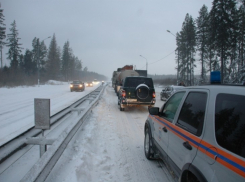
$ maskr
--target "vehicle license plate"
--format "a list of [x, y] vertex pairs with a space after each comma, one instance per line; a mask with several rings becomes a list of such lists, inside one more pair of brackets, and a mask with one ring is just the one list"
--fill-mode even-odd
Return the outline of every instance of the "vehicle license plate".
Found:
[[137, 99], [127, 99], [127, 102], [137, 102]]

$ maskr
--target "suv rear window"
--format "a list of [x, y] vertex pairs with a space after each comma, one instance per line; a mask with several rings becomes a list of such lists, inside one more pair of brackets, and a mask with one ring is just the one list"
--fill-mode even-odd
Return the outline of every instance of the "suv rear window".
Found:
[[125, 79], [124, 86], [125, 87], [136, 87], [140, 84], [146, 84], [148, 87], [153, 88], [153, 82], [151, 78], [137, 77], [128, 77]]
[[216, 139], [219, 145], [228, 150], [240, 156], [245, 157], [245, 96], [236, 95], [230, 94], [218, 94], [216, 101], [215, 108], [215, 131]]

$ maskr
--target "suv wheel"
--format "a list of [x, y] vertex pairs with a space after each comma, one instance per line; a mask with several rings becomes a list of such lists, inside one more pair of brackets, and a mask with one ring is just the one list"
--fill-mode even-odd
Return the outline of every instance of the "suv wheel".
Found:
[[124, 111], [124, 108], [121, 107], [121, 104], [119, 104], [120, 108], [120, 111]]
[[192, 173], [191, 172], [187, 172], [186, 178], [186, 182], [200, 182], [200, 180]]
[[145, 155], [148, 160], [151, 160], [153, 155], [152, 143], [151, 134], [148, 127], [147, 129], [146, 127], [145, 134], [144, 147]]
[[147, 85], [143, 84], [139, 85], [136, 89], [136, 94], [139, 99], [146, 99], [149, 95], [149, 87]]

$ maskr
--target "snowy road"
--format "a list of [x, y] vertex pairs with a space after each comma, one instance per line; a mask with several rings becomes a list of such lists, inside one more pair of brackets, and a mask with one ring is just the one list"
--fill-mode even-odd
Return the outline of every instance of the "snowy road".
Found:
[[[145, 158], [144, 151], [144, 124], [148, 114], [147, 107], [138, 107], [126, 108], [124, 112], [119, 111], [117, 103], [117, 96], [112, 88], [109, 84], [105, 89], [104, 93], [98, 104], [92, 111], [90, 115], [68, 145], [60, 159], [51, 172], [46, 181], [51, 182], [61, 181], [68, 182], [100, 182], [104, 181], [115, 182], [121, 182], [128, 181], [133, 182], [164, 181], [168, 182], [173, 180], [166, 168], [160, 166], [159, 161], [150, 161]], [[35, 87], [29, 88], [0, 89], [0, 93], [1, 100], [0, 107], [1, 111], [0, 116], [1, 142], [4, 137], [7, 141], [11, 135], [3, 135], [1, 132], [18, 134], [19, 128], [15, 127], [19, 122], [22, 126], [33, 125], [33, 98], [51, 98], [51, 113], [57, 112], [61, 109], [69, 105], [77, 99], [82, 97], [87, 93], [96, 88], [86, 88], [84, 92], [69, 92], [68, 85], [47, 85], [41, 86], [42, 89]], [[21, 159], [13, 158], [10, 160], [16, 160], [15, 163], [0, 173], [0, 181], [20, 181], [39, 157], [39, 147], [30, 145], [23, 150], [29, 151]], [[156, 88], [157, 101], [156, 106], [161, 107], [164, 102], [159, 100], [159, 96], [160, 88]], [[55, 136], [60, 133], [60, 129], [56, 133], [55, 128], [47, 137], [51, 134]], [[75, 113], [70, 116], [71, 123], [78, 114]], [[5, 167], [9, 161], [5, 161], [0, 167]], [[6, 114], [10, 114], [8, 118]], [[1, 119], [5, 117], [5, 121]], [[59, 128], [64, 128], [65, 126]]]
[[[148, 114], [147, 107], [134, 107], [127, 109], [123, 112], [119, 111], [117, 103], [117, 98], [111, 86], [107, 86], [105, 91], [98, 105], [91, 114], [89, 119], [85, 122], [81, 130], [75, 135], [60, 159], [49, 176], [46, 181], [55, 182], [61, 181], [98, 182], [111, 181], [115, 182], [122, 181], [142, 182], [155, 181], [172, 181], [172, 178], [166, 170], [160, 167], [158, 161], [148, 161], [144, 155], [144, 134], [143, 130], [145, 121]], [[156, 106], [160, 106], [164, 103], [158, 100]]]

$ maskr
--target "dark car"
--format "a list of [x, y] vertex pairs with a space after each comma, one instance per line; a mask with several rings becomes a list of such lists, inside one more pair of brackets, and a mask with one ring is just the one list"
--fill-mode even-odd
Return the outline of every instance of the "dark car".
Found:
[[71, 93], [73, 91], [84, 91], [85, 89], [85, 84], [82, 82], [78, 80], [73, 81], [70, 85], [70, 89]]
[[123, 86], [120, 88], [118, 96], [118, 104], [120, 107], [120, 111], [123, 111], [125, 107], [137, 105], [147, 106], [149, 107], [154, 106], [155, 102], [155, 91], [152, 78], [142, 77], [126, 77], [124, 81], [123, 82]]
[[171, 85], [173, 86], [168, 86], [163, 89], [160, 94], [160, 99], [162, 100], [166, 100], [177, 91], [184, 88], [184, 86], [177, 86]]
[[86, 85], [88, 87], [93, 87], [93, 83], [91, 82], [87, 82]]

